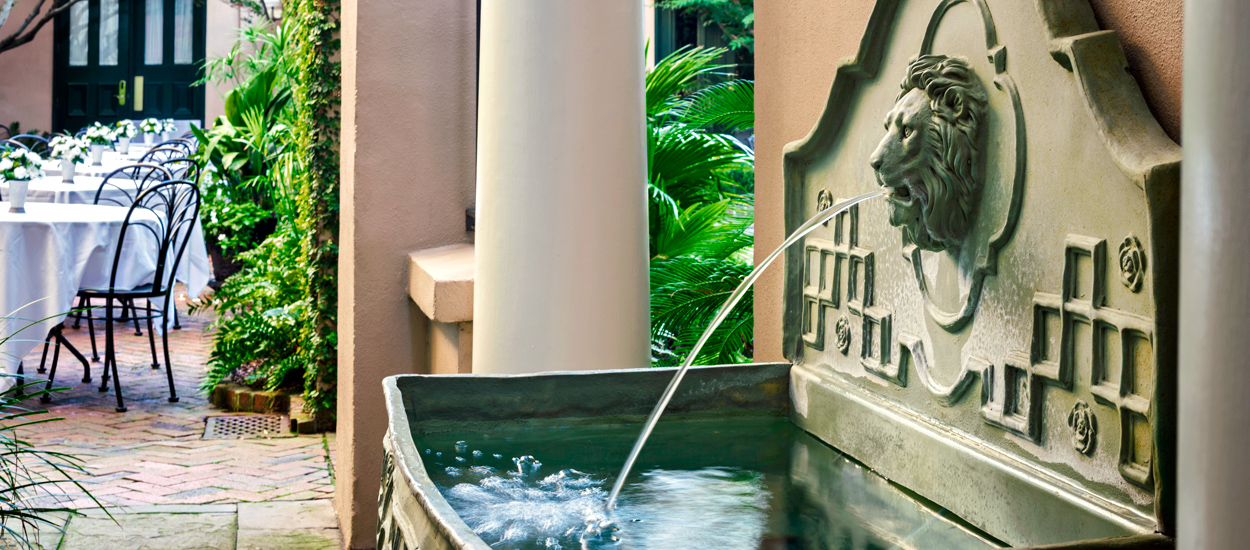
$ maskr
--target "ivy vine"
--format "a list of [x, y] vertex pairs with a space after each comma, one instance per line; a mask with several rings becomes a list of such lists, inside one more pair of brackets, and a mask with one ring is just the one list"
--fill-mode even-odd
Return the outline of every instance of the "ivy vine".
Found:
[[298, 184], [297, 213], [296, 226], [300, 235], [305, 291], [311, 307], [310, 321], [302, 324], [300, 337], [308, 363], [305, 369], [305, 402], [321, 423], [330, 423], [336, 402], [337, 358], [337, 271], [339, 208], [339, 141], [341, 90], [340, 82], [341, 67], [336, 58], [340, 48], [340, 13], [338, 0], [287, 0], [286, 12], [295, 22], [295, 64], [297, 76], [293, 91], [296, 113], [295, 139], [304, 169]]

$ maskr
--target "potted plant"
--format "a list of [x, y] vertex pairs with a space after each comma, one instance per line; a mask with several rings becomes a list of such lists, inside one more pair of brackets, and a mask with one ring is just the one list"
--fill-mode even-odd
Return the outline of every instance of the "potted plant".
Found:
[[163, 142], [168, 141], [176, 130], [176, 125], [173, 119], [165, 119], [161, 121], [162, 128], [161, 137]]
[[77, 163], [86, 161], [88, 157], [88, 144], [83, 140], [68, 136], [56, 136], [49, 142], [49, 158], [60, 160], [62, 169], [62, 182], [71, 183], [75, 175]]
[[97, 122], [87, 128], [83, 138], [89, 145], [92, 164], [96, 166], [101, 165], [103, 152], [105, 147], [111, 145], [115, 139], [115, 131], [112, 129]]
[[43, 176], [41, 165], [43, 159], [36, 153], [24, 149], [0, 150], [0, 183], [8, 182], [8, 196], [10, 204], [10, 213], [25, 213], [24, 206], [26, 202], [29, 180]]
[[116, 150], [123, 155], [127, 155], [132, 139], [137, 136], [138, 130], [133, 121], [129, 120], [121, 120], [115, 124], [115, 131], [117, 135], [117, 139]]
[[161, 121], [155, 118], [146, 118], [140, 122], [139, 130], [144, 133], [145, 137], [144, 143], [148, 145], [153, 145], [153, 137], [163, 132], [164, 125]]

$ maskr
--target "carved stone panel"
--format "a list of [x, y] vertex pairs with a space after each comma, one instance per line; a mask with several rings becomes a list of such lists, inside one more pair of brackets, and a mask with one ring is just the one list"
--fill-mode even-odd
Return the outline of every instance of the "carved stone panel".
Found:
[[[839, 66], [827, 108], [807, 138], [786, 147], [787, 226], [792, 229], [838, 198], [884, 189], [887, 196], [856, 205], [787, 253], [785, 346], [799, 369], [838, 379], [853, 403], [893, 410], [916, 436], [898, 441], [902, 453], [922, 449], [936, 437], [958, 442], [968, 460], [985, 460], [1006, 472], [1028, 471], [1064, 502], [1080, 502], [1112, 532], [1166, 531], [1172, 493], [1170, 436], [1174, 389], [1161, 384], [1174, 370], [1179, 147], [1165, 136], [1145, 106], [1113, 32], [1098, 30], [1086, 0], [1034, 0], [1036, 10], [1015, 0], [878, 0], [858, 55]], [[1010, 542], [1036, 543], [1019, 523], [979, 525], [975, 501], [1045, 509], [1045, 502], [1013, 502], [1009, 488], [973, 481], [963, 486], [941, 482], [942, 465], [922, 463], [885, 474], [937, 502]], [[871, 467], [893, 468], [866, 443], [844, 430], [829, 429], [828, 441]], [[805, 402], [799, 423], [820, 423], [819, 402]]]

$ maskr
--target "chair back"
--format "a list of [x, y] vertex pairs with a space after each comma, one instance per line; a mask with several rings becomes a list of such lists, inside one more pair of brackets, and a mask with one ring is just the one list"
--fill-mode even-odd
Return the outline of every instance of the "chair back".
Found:
[[[168, 169], [156, 164], [139, 163], [125, 166], [110, 172], [101, 183], [93, 200], [93, 204], [128, 207], [132, 205], [144, 191], [166, 181], [174, 180]], [[117, 191], [121, 196], [114, 196], [111, 191]]]
[[156, 145], [153, 150], [170, 148], [179, 150], [183, 153], [179, 156], [188, 157], [194, 155], [199, 145], [195, 145], [181, 138], [175, 138]]
[[183, 157], [166, 160], [159, 164], [168, 170], [174, 179], [178, 179], [187, 180], [199, 185], [200, 181], [200, 168], [197, 162], [190, 158]]
[[182, 148], [176, 147], [160, 147], [158, 146], [150, 150], [141, 157], [139, 161], [141, 163], [159, 164], [167, 160], [189, 156], [185, 152]]
[[43, 154], [48, 148], [48, 140], [40, 136], [29, 134], [21, 134], [16, 136], [12, 136], [9, 140], [16, 141], [25, 145], [28, 150]]
[[0, 149], [8, 150], [21, 149], [29, 150], [29, 147], [22, 143], [18, 141], [11, 139], [6, 139], [0, 142]]
[[6, 126], [0, 123], [0, 132], [3, 132], [3, 137], [6, 139], [12, 136], [11, 130]]
[[193, 183], [183, 180], [173, 180], [160, 183], [141, 192], [129, 209], [122, 225], [110, 274], [109, 291], [126, 290], [116, 288], [119, 267], [122, 261], [127, 240], [150, 236], [158, 249], [150, 296], [165, 295], [167, 310], [170, 292], [173, 286], [178, 268], [197, 223], [200, 204], [199, 191]]

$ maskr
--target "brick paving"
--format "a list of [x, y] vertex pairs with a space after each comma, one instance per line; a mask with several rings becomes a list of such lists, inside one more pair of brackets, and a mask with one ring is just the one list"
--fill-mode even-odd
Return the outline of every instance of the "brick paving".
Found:
[[[19, 434], [44, 449], [68, 453], [82, 458], [91, 477], [81, 478], [86, 488], [105, 506], [135, 506], [181, 504], [228, 504], [246, 502], [330, 499], [333, 492], [330, 463], [334, 447], [333, 434], [238, 440], [202, 440], [205, 416], [228, 414], [212, 407], [198, 389], [206, 371], [206, 363], [211, 346], [211, 335], [205, 331], [212, 314], [188, 315], [186, 295], [178, 295], [182, 330], [170, 330], [170, 348], [179, 403], [167, 403], [168, 387], [164, 370], [152, 370], [147, 334], [136, 336], [133, 327], [116, 330], [118, 367], [128, 412], [116, 413], [114, 394], [97, 392], [102, 362], [91, 363], [93, 383], [82, 383], [82, 366], [63, 352], [54, 387], [70, 387], [70, 391], [55, 394], [52, 403], [43, 406], [63, 421], [35, 426]], [[86, 324], [76, 331], [67, 322], [66, 337], [89, 358], [90, 348]], [[32, 375], [40, 360], [41, 346], [25, 358], [26, 372]], [[88, 499], [80, 497], [68, 504], [72, 509], [97, 506]], [[102, 327], [97, 325], [97, 340], [103, 353]]]

